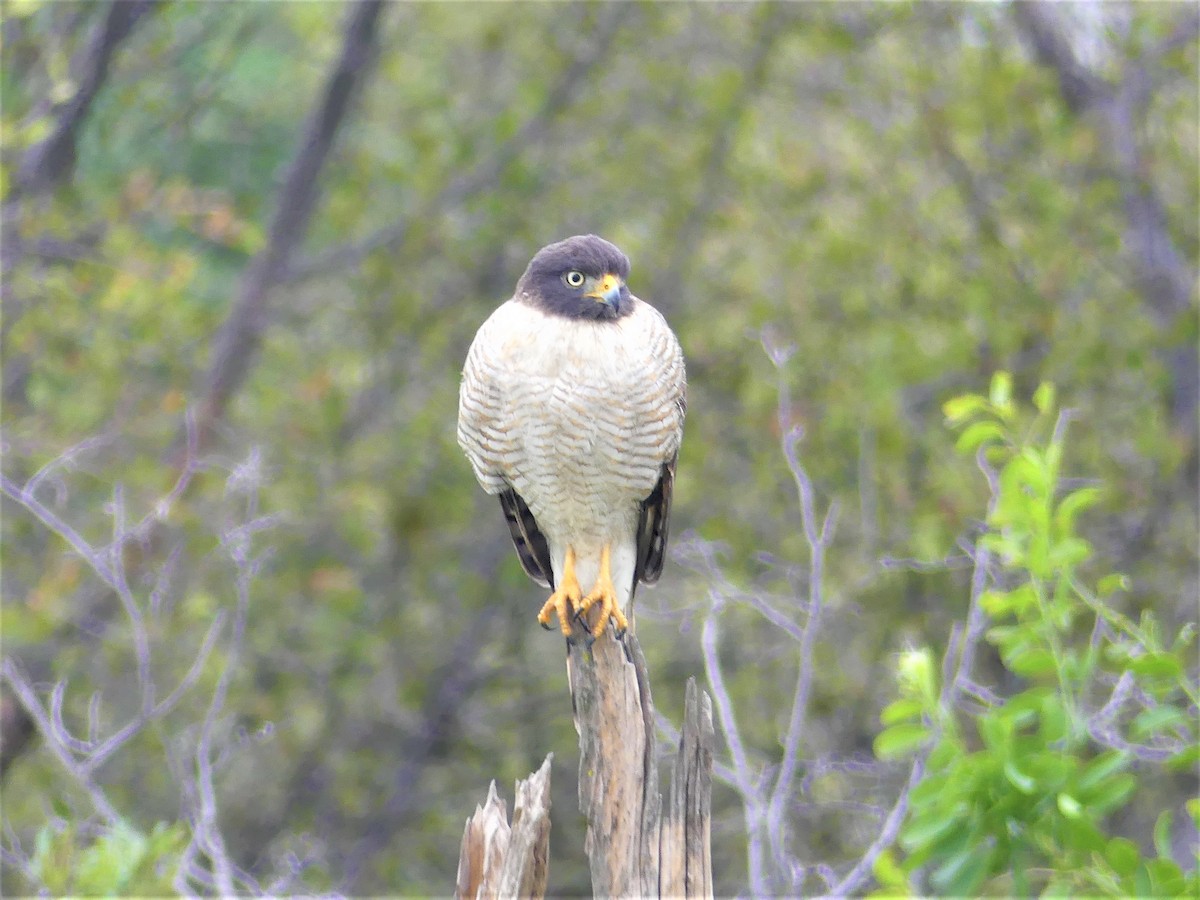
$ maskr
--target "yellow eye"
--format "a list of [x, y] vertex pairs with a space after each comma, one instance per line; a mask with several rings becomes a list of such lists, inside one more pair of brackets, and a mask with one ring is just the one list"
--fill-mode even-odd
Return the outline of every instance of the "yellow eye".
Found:
[[576, 270], [571, 270], [565, 274], [564, 279], [566, 284], [574, 288], [580, 287], [584, 284], [585, 278], [583, 274]]

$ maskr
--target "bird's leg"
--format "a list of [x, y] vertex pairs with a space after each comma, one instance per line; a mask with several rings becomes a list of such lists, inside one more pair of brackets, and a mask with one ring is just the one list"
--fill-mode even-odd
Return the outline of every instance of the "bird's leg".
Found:
[[537, 618], [544, 629], [551, 630], [550, 622], [552, 613], [556, 613], [562, 632], [569, 640], [572, 636], [571, 618], [580, 604], [582, 592], [575, 573], [575, 553], [573, 548], [568, 547], [565, 556], [562, 576], [556, 589], [544, 605]]
[[577, 615], [582, 619], [593, 606], [598, 604], [601, 611], [592, 633], [597, 636], [603, 634], [610, 618], [615, 622], [618, 636], [623, 635], [628, 628], [628, 621], [619, 607], [617, 597], [611, 576], [611, 545], [605, 544], [601, 552], [600, 571], [595, 585], [589, 594], [583, 598]]

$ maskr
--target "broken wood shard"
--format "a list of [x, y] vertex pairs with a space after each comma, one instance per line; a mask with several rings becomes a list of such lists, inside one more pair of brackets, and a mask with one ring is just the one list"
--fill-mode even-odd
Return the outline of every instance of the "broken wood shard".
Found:
[[713, 732], [711, 700], [706, 692], [698, 691], [694, 678], [687, 681], [685, 696], [685, 712], [680, 742], [672, 767], [668, 806], [661, 825], [659, 893], [661, 897], [713, 897], [711, 854], [711, 802], [713, 743]]
[[479, 900], [496, 897], [541, 897], [545, 894], [548, 872], [548, 848], [550, 828], [550, 765], [553, 754], [549, 754], [538, 771], [517, 783], [512, 822], [508, 821], [506, 804], [498, 795], [494, 780], [490, 785], [487, 800], [467, 821], [461, 846], [455, 895], [458, 900]]

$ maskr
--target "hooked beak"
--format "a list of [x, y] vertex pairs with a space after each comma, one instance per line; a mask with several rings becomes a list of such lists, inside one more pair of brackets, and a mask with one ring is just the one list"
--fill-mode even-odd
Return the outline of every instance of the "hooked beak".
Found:
[[615, 274], [607, 273], [589, 285], [593, 289], [583, 295], [615, 308], [619, 301], [622, 284], [619, 278]]

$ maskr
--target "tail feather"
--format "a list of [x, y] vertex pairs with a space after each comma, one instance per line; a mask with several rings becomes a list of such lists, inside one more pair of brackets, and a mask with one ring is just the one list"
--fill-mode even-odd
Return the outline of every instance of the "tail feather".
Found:
[[654, 489], [641, 505], [637, 534], [637, 562], [634, 581], [634, 590], [639, 582], [653, 584], [657, 582], [662, 573], [668, 536], [670, 509], [677, 455], [663, 466], [660, 478]]
[[533, 580], [546, 587], [553, 589], [554, 579], [549, 546], [545, 537], [528, 506], [515, 490], [508, 488], [498, 495], [516, 552], [524, 570]]

